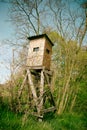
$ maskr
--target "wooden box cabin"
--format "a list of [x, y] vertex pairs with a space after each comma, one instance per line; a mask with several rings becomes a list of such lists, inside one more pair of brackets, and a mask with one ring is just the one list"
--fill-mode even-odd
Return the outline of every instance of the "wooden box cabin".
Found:
[[[28, 92], [28, 96], [29, 102], [27, 102], [30, 107], [31, 111], [30, 112], [31, 115], [35, 115], [41, 121], [43, 119], [43, 115], [48, 112], [57, 110], [56, 109], [56, 107], [54, 99], [51, 92], [51, 82], [53, 75], [52, 71], [50, 70], [51, 56], [52, 52], [52, 48], [53, 44], [46, 34], [41, 34], [43, 35], [34, 36], [27, 38], [30, 40], [29, 45], [29, 47], [27, 61], [26, 66], [27, 64], [26, 71], [26, 75], [21, 86], [21, 89], [20, 89], [18, 98], [20, 99], [21, 95], [22, 97], [22, 92], [25, 86], [26, 83], [29, 91]], [[47, 103], [49, 104], [48, 106], [46, 105]], [[20, 104], [20, 100], [19, 99], [19, 104]], [[48, 90], [47, 88], [48, 86]], [[32, 112], [33, 110], [33, 114]]]
[[43, 35], [34, 36], [27, 38], [30, 40], [28, 53], [27, 62], [27, 66], [31, 68], [38, 69], [42, 69], [43, 67], [48, 70], [50, 70], [51, 56], [52, 52], [52, 48], [53, 44], [46, 34], [41, 34]]

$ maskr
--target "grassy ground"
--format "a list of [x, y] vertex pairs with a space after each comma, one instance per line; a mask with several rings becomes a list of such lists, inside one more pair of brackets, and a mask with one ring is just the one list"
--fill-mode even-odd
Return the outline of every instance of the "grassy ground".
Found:
[[16, 114], [10, 111], [7, 107], [7, 106], [4, 105], [0, 107], [0, 130], [87, 130], [87, 120], [85, 116], [78, 114], [80, 115], [78, 115], [74, 113], [67, 113], [60, 116], [59, 116], [56, 114], [51, 114], [53, 113], [47, 114], [45, 116], [43, 122], [38, 122], [36, 118], [34, 117], [28, 117], [28, 119], [29, 120], [25, 121], [25, 125], [23, 125], [24, 121], [23, 123], [23, 116], [21, 115]]

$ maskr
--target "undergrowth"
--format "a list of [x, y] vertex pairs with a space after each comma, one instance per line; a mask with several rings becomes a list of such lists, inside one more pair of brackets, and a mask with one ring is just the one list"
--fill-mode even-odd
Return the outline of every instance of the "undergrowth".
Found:
[[45, 114], [43, 121], [44, 122], [38, 122], [38, 120], [34, 117], [29, 116], [27, 120], [25, 122], [23, 126], [23, 115], [21, 114], [17, 114], [13, 112], [9, 109], [7, 105], [6, 106], [5, 104], [0, 106], [0, 130], [87, 130], [87, 121], [86, 117], [85, 117], [82, 115], [74, 113], [63, 113], [63, 114], [59, 116], [55, 113], [51, 113]]

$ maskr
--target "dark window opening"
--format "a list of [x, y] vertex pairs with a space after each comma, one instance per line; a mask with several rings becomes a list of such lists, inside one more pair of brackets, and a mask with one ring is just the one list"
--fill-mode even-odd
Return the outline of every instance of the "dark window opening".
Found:
[[33, 47], [33, 52], [35, 52], [39, 51], [39, 47], [35, 47], [34, 49]]
[[47, 48], [46, 51], [48, 55], [50, 52]]

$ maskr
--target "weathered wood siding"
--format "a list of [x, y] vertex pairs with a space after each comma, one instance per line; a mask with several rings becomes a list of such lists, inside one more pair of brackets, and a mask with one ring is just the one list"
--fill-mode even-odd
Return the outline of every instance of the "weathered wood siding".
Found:
[[[43, 62], [44, 50], [45, 42], [45, 38], [41, 38], [39, 39], [35, 39], [30, 41], [28, 54], [27, 61], [27, 65], [30, 66], [43, 66]], [[39, 47], [39, 51], [35, 51], [37, 52], [33, 51], [34, 48], [38, 47]]]
[[[51, 58], [52, 50], [52, 45], [51, 45], [49, 40], [45, 37], [41, 37], [41, 38], [30, 40], [29, 48], [27, 60], [27, 66], [32, 67], [43, 67], [44, 65], [45, 69], [51, 70], [50, 69]], [[39, 50], [38, 51], [34, 51], [34, 48], [38, 48], [39, 46]]]
[[[44, 65], [46, 69], [50, 70], [51, 59], [52, 51], [52, 46], [48, 40], [46, 38], [45, 43], [44, 52], [43, 63], [43, 67]], [[47, 53], [47, 50], [49, 50], [49, 53]]]

